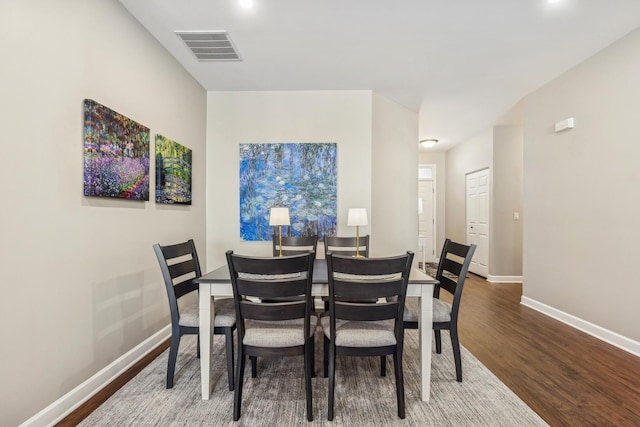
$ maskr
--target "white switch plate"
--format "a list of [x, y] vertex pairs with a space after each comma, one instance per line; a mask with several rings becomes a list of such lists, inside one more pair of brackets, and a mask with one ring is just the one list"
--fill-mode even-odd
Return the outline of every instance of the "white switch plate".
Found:
[[513, 219], [514, 221], [518, 221], [519, 219], [519, 212], [514, 212], [513, 215]]

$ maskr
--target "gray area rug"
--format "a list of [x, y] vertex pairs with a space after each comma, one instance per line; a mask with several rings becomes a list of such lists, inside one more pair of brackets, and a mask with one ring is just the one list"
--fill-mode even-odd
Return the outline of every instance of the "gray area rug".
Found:
[[427, 403], [419, 400], [418, 330], [405, 331], [404, 361], [406, 404], [406, 419], [402, 420], [397, 417], [397, 411], [392, 360], [388, 358], [387, 377], [379, 377], [379, 358], [360, 358], [338, 357], [336, 371], [336, 392], [335, 415], [333, 422], [326, 421], [328, 379], [322, 378], [322, 335], [319, 329], [316, 336], [316, 371], [318, 376], [312, 380], [313, 392], [314, 422], [307, 422], [302, 363], [302, 357], [258, 361], [258, 378], [250, 378], [250, 364], [246, 363], [241, 420], [237, 422], [232, 421], [233, 393], [228, 390], [223, 341], [219, 335], [214, 338], [213, 394], [210, 401], [201, 401], [199, 361], [196, 357], [196, 341], [194, 336], [184, 336], [181, 343], [173, 390], [165, 389], [167, 350], [80, 424], [84, 426], [227, 426], [383, 426], [392, 425], [415, 426], [546, 426], [545, 422], [501, 382], [468, 351], [462, 347], [463, 383], [455, 382], [455, 369], [448, 334], [443, 332], [443, 352], [432, 356], [431, 400]]

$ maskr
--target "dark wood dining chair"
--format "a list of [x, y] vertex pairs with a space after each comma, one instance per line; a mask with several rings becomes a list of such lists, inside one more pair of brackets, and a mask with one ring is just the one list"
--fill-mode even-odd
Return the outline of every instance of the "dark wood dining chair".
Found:
[[[458, 334], [458, 321], [460, 305], [465, 281], [472, 258], [476, 248], [476, 244], [465, 245], [446, 239], [441, 254], [435, 278], [440, 282], [434, 286], [433, 301], [433, 320], [432, 325], [435, 335], [436, 353], [441, 354], [441, 330], [449, 330], [455, 363], [456, 377], [458, 382], [462, 382], [462, 371], [460, 346]], [[418, 329], [418, 322], [419, 314], [407, 306], [404, 315], [404, 325], [406, 329]], [[440, 300], [440, 290], [444, 290], [453, 295], [453, 304]]]
[[[153, 248], [158, 260], [163, 277], [168, 297], [172, 328], [171, 342], [168, 361], [166, 385], [168, 389], [173, 387], [175, 367], [181, 335], [190, 334], [198, 335], [197, 356], [200, 357], [199, 317], [199, 308], [197, 299], [189, 304], [178, 305], [181, 298], [198, 291], [199, 285], [193, 280], [201, 276], [201, 271], [194, 241], [191, 239], [186, 242], [164, 246], [155, 243]], [[214, 334], [224, 334], [226, 342], [226, 353], [229, 390], [233, 390], [234, 384], [234, 341], [233, 336], [236, 325], [235, 307], [232, 299], [215, 300]]]
[[[354, 237], [325, 236], [324, 243], [325, 259], [328, 253], [333, 253], [337, 255], [352, 256], [353, 258], [357, 254], [363, 257], [369, 257], [369, 248], [370, 236], [366, 235], [358, 238]], [[325, 312], [328, 312], [329, 308], [328, 303], [328, 297], [324, 296], [321, 299], [323, 300]], [[384, 370], [381, 374], [384, 376]], [[356, 251], [356, 246], [359, 249]]]
[[[405, 418], [404, 382], [402, 364], [404, 332], [403, 319], [404, 305], [411, 266], [414, 254], [410, 252], [400, 256], [383, 258], [361, 258], [339, 255], [329, 252], [327, 258], [329, 289], [329, 315], [320, 318], [324, 333], [324, 374], [329, 376], [328, 405], [328, 420], [332, 420], [334, 416], [336, 356], [369, 356], [382, 357], [393, 354], [395, 373], [398, 415], [401, 419]], [[371, 304], [369, 300], [385, 301]]]
[[[226, 255], [231, 276], [237, 318], [238, 344], [237, 366], [235, 382], [233, 418], [236, 422], [241, 416], [242, 392], [246, 357], [278, 357], [302, 355], [304, 359], [304, 370], [307, 411], [307, 421], [313, 421], [313, 414], [311, 380], [313, 366], [314, 348], [313, 344], [317, 317], [312, 310], [311, 288], [315, 253], [310, 252], [300, 255], [266, 258], [261, 258], [238, 255], [229, 250]], [[304, 298], [275, 302], [265, 302], [274, 299], [288, 298], [300, 296]]]
[[[318, 235], [308, 236], [284, 236], [280, 237], [275, 234], [272, 237], [272, 253], [274, 257], [280, 256], [280, 252], [284, 256], [297, 255], [312, 252], [316, 253], [318, 239]], [[257, 377], [257, 357], [251, 357], [251, 371], [253, 379]], [[301, 299], [298, 297], [291, 297], [287, 298], [274, 298], [265, 300], [264, 302], [278, 302], [284, 300]]]
[[272, 238], [273, 257], [279, 256], [281, 247], [283, 256], [303, 254], [303, 253], [311, 251], [315, 253], [317, 252], [318, 235], [308, 236], [297, 236], [299, 237], [283, 236], [281, 239], [281, 246], [280, 244], [280, 240], [278, 236], [274, 234]]

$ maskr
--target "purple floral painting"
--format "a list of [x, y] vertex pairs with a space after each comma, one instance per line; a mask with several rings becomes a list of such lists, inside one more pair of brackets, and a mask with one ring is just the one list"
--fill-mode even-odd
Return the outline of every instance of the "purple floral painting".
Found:
[[119, 198], [133, 200], [149, 200], [149, 154], [150, 134], [148, 128], [90, 99], [85, 99], [83, 103], [84, 111], [84, 196]]

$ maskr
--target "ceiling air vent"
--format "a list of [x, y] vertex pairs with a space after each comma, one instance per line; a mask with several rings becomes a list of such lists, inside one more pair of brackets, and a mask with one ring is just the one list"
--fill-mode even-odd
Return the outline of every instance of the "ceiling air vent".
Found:
[[194, 54], [199, 61], [240, 61], [241, 59], [226, 31], [213, 31], [211, 32], [176, 32], [176, 34], [187, 46]]

